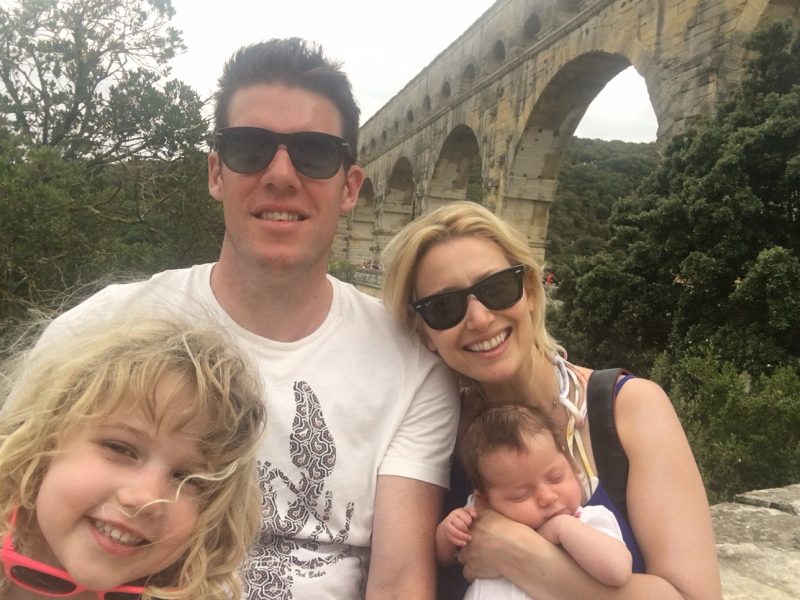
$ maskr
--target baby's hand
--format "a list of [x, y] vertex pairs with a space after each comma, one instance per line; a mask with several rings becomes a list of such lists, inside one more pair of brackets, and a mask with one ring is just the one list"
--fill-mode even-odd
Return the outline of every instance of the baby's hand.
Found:
[[556, 515], [541, 525], [536, 531], [543, 537], [554, 544], [560, 544], [560, 536], [564, 526], [568, 526], [577, 518], [570, 515]]
[[477, 515], [477, 511], [473, 506], [453, 510], [444, 520], [444, 533], [448, 541], [455, 546], [461, 547], [467, 544], [471, 539], [469, 532], [469, 528]]

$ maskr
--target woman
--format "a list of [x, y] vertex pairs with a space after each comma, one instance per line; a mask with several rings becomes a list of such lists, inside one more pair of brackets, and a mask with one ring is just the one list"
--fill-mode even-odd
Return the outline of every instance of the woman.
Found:
[[[592, 370], [565, 362], [563, 352], [545, 330], [545, 298], [541, 271], [534, 259], [526, 238], [483, 207], [469, 202], [454, 202], [408, 224], [384, 250], [385, 277], [384, 300], [397, 319], [419, 332], [427, 346], [463, 377], [462, 426], [485, 404], [524, 403], [538, 407], [555, 421], [563, 442], [577, 463], [590, 504], [602, 495], [602, 482], [597, 485], [595, 455], [586, 410], [586, 385]], [[626, 494], [627, 512], [635, 540], [631, 542], [633, 552], [640, 549], [645, 563], [623, 588], [608, 588], [587, 575], [565, 553], [529, 528], [488, 509], [482, 510], [471, 529], [472, 541], [458, 554], [466, 579], [504, 577], [538, 600], [584, 598], [713, 600], [722, 598], [713, 530], [703, 485], [682, 427], [665, 392], [653, 382], [635, 377], [618, 381], [613, 413], [609, 412], [629, 464]], [[469, 490], [459, 490], [457, 467], [452, 496], [463, 496]], [[466, 497], [453, 497], [451, 506], [459, 506]]]

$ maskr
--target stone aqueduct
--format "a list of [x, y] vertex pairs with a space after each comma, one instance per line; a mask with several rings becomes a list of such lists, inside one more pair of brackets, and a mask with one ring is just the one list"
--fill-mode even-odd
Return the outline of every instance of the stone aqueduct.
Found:
[[549, 209], [555, 193], [561, 155], [590, 103], [609, 80], [631, 64], [644, 78], [658, 122], [658, 143], [681, 131], [692, 118], [711, 111], [741, 79], [745, 54], [741, 42], [763, 21], [786, 16], [800, 21], [799, 0], [498, 0], [477, 21], [360, 128], [359, 159], [367, 174], [356, 209], [341, 219], [332, 257], [358, 265], [378, 259], [388, 240], [408, 221], [449, 201], [467, 198], [467, 178], [474, 162], [480, 160], [483, 204], [527, 233], [532, 248], [544, 260]]

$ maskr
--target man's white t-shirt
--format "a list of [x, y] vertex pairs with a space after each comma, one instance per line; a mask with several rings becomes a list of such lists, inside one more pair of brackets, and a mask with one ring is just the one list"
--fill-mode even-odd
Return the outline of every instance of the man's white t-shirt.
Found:
[[[268, 426], [259, 456], [259, 484], [262, 491], [263, 525], [245, 569], [245, 597], [251, 599], [344, 599], [361, 597], [366, 586], [377, 476], [384, 475], [404, 476], [447, 487], [449, 482], [449, 461], [458, 422], [457, 386], [451, 372], [411, 334], [395, 325], [382, 303], [329, 276], [334, 296], [328, 316], [318, 329], [302, 340], [284, 344], [260, 337], [238, 326], [216, 301], [210, 286], [212, 263], [158, 274], [146, 281], [110, 286], [58, 318], [45, 335], [45, 340], [91, 318], [118, 310], [141, 315], [165, 314], [215, 323], [233, 339], [263, 376]], [[391, 517], [402, 520], [402, 513]]]

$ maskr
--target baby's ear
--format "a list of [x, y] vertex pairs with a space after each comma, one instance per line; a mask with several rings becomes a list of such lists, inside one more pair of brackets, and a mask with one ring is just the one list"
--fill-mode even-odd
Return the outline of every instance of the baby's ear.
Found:
[[489, 508], [489, 504], [488, 499], [484, 493], [477, 489], [473, 491], [474, 506], [479, 510]]

